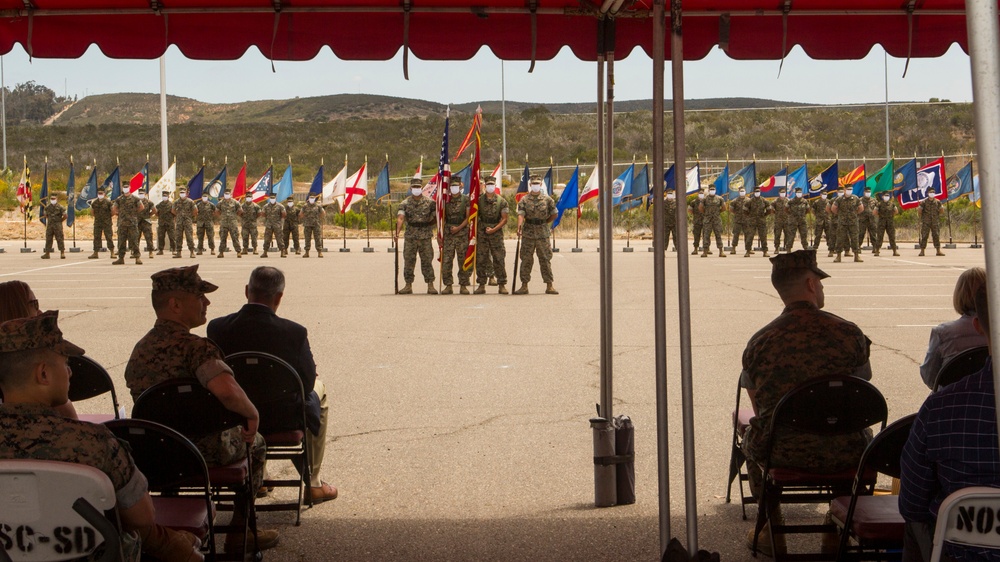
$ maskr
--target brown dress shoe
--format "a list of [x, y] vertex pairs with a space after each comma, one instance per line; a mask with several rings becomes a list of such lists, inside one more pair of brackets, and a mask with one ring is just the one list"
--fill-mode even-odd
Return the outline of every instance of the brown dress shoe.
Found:
[[321, 486], [315, 487], [309, 487], [307, 491], [307, 500], [311, 500], [315, 504], [321, 503], [338, 498], [338, 491], [336, 487], [332, 486], [325, 482], [321, 482]]

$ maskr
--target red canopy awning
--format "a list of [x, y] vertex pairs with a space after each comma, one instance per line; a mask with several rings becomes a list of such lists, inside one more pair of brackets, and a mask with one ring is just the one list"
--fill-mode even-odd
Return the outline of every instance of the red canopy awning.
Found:
[[[19, 42], [32, 57], [77, 58], [94, 43], [110, 58], [155, 59], [173, 44], [188, 58], [222, 60], [239, 58], [251, 47], [276, 60], [309, 60], [326, 45], [342, 60], [385, 60], [394, 57], [404, 45], [405, 35], [411, 54], [425, 60], [466, 60], [485, 47], [504, 60], [549, 60], [567, 45], [580, 60], [596, 59], [596, 31], [602, 3], [591, 0], [491, 0], [477, 3], [455, 0], [77, 0], [0, 0], [0, 53], [9, 52]], [[954, 42], [966, 49], [966, 27], [962, 0], [685, 0], [685, 59], [701, 59], [717, 44], [734, 59], [778, 59], [798, 44], [813, 59], [861, 59], [878, 43], [894, 57], [935, 57], [944, 54]], [[651, 52], [651, 1], [639, 0], [616, 14], [616, 53], [622, 58], [636, 47]]]

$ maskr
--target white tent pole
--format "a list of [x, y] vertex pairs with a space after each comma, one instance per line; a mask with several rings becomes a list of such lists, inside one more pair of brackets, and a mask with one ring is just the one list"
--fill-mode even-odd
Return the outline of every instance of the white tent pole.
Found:
[[[698, 551], [697, 509], [693, 409], [691, 341], [691, 309], [689, 269], [689, 256], [685, 248], [678, 252], [678, 312], [680, 347], [684, 465], [686, 519], [689, 553]], [[675, 170], [675, 185], [678, 191], [677, 222], [678, 233], [687, 233], [686, 206], [681, 204], [680, 193], [686, 193], [686, 158], [684, 113], [682, 11], [681, 0], [671, 0], [671, 44]]]
[[161, 173], [165, 173], [169, 165], [168, 152], [168, 135], [167, 130], [168, 126], [167, 115], [166, 88], [166, 77], [165, 54], [159, 58], [160, 82], [160, 92], [161, 148]]
[[614, 128], [614, 49], [615, 19], [605, 19], [604, 48], [606, 59], [606, 70], [605, 89], [604, 166], [601, 171], [603, 180], [599, 193], [600, 284], [601, 300], [601, 328], [602, 332], [600, 368], [602, 376], [601, 393], [601, 417], [609, 420], [613, 418], [613, 279], [612, 271], [613, 257], [612, 223], [613, 219], [612, 192], [614, 155], [613, 150]]
[[670, 539], [669, 448], [667, 390], [665, 271], [665, 230], [663, 193], [664, 147], [664, 79], [665, 36], [666, 32], [664, 0], [654, 0], [653, 8], [652, 41], [653, 68], [652, 101], [653, 164], [651, 175], [653, 210], [653, 246], [654, 252], [653, 279], [654, 313], [656, 410], [659, 510], [659, 535], [660, 559], [665, 552]]
[[[991, 342], [994, 346], [1000, 343], [1000, 283], [997, 279], [1000, 274], [1000, 190], [1000, 104], [1000, 33], [996, 0], [966, 0], [966, 16], [974, 102], [975, 134], [978, 156], [983, 219], [985, 255], [988, 283]], [[995, 388], [1000, 388], [1000, 369], [994, 367], [993, 372]], [[1000, 391], [995, 396], [998, 414], [1000, 418]]]

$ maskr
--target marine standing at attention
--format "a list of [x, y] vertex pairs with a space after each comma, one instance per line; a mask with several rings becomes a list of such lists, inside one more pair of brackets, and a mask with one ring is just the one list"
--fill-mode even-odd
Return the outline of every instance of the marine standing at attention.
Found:
[[420, 258], [422, 276], [428, 287], [427, 294], [439, 294], [434, 286], [435, 276], [433, 266], [433, 248], [431, 240], [435, 223], [436, 202], [422, 194], [422, 181], [418, 178], [412, 178], [410, 184], [410, 196], [399, 204], [393, 239], [398, 249], [398, 239], [402, 225], [406, 223], [403, 252], [404, 258], [404, 277], [405, 285], [398, 294], [412, 294], [412, 284], [415, 279], [414, 271], [418, 254]]
[[517, 206], [518, 224], [518, 236], [522, 238], [520, 253], [520, 274], [521, 286], [514, 293], [520, 295], [527, 294], [535, 254], [537, 253], [541, 275], [547, 287], [545, 293], [554, 295], [559, 293], [554, 287], [554, 280], [551, 267], [552, 251], [549, 241], [550, 225], [557, 215], [555, 204], [552, 198], [542, 192], [542, 181], [540, 176], [532, 175], [529, 181], [529, 193], [521, 199]]

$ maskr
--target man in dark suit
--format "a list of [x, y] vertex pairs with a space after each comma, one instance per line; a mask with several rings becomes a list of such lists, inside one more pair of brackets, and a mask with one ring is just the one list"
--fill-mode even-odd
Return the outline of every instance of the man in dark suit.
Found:
[[316, 368], [310, 347], [306, 328], [292, 321], [278, 317], [276, 313], [282, 299], [285, 283], [284, 275], [278, 268], [262, 266], [253, 270], [245, 290], [248, 303], [237, 312], [211, 321], [208, 325], [207, 334], [227, 355], [245, 351], [257, 351], [275, 355], [290, 364], [301, 378], [306, 395], [306, 417], [311, 479], [308, 491], [313, 502], [317, 503], [335, 499], [339, 493], [336, 488], [322, 481], [319, 476], [325, 450], [328, 407], [324, 383], [316, 377]]

